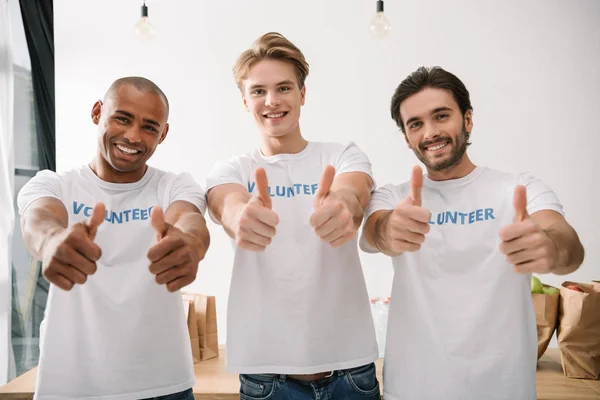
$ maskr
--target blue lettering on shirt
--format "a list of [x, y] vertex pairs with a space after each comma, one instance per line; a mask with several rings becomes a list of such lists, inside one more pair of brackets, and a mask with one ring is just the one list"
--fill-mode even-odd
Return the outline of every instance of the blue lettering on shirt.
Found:
[[[110, 210], [106, 210], [104, 220], [109, 223], [118, 224], [126, 223], [135, 220], [148, 220], [150, 217], [151, 209], [154, 207], [144, 208], [145, 209], [135, 208], [129, 209], [117, 212]], [[90, 217], [93, 208], [77, 201], [73, 201], [73, 213], [76, 215], [82, 214], [87, 217]]]
[[[316, 192], [319, 186], [318, 182], [313, 184], [293, 184], [285, 186], [281, 185], [269, 186], [268, 188], [268, 192], [271, 197], [276, 197], [289, 198], [301, 195], [313, 196]], [[255, 189], [255, 182], [248, 182], [247, 188], [249, 193], [253, 193]]]
[[436, 214], [432, 214], [429, 224], [434, 225], [452, 224], [457, 225], [473, 224], [473, 223], [495, 219], [493, 208], [486, 208], [484, 209], [477, 209], [473, 211], [465, 213], [454, 211], [448, 211], [440, 212]]

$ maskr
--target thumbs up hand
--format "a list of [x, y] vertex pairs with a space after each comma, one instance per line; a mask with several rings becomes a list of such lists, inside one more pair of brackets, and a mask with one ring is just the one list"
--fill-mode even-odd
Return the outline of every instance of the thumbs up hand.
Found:
[[520, 185], [516, 186], [513, 199], [513, 204], [515, 213], [514, 218], [514, 224], [524, 221], [529, 218], [529, 215], [526, 208], [527, 206], [526, 187]]
[[500, 245], [500, 251], [506, 256], [509, 263], [513, 265], [516, 272], [525, 273], [547, 273], [553, 270], [557, 264], [558, 254], [556, 246], [552, 240], [547, 234], [529, 215], [526, 208], [527, 207], [526, 188], [518, 185], [515, 189], [513, 202], [514, 210], [514, 216], [513, 223], [503, 228], [500, 232], [500, 237], [502, 241]]
[[314, 229], [317, 236], [334, 247], [338, 247], [344, 244], [353, 238], [356, 233], [356, 228], [353, 215], [347, 204], [341, 197], [336, 195], [331, 189], [335, 176], [335, 168], [329, 164], [324, 170], [320, 181], [318, 189], [314, 197], [314, 206], [315, 210], [310, 218], [310, 222]]
[[236, 245], [242, 249], [259, 252], [264, 251], [271, 242], [276, 232], [276, 227], [279, 222], [279, 217], [272, 209], [272, 203], [269, 193], [267, 176], [264, 168], [257, 168], [255, 172], [255, 184], [256, 192], [244, 206], [239, 214], [235, 228], [233, 232], [235, 236]]
[[104, 220], [105, 214], [105, 207], [103, 203], [97, 203], [93, 209], [90, 218], [86, 221], [74, 224], [69, 227], [53, 233], [49, 238], [42, 257], [42, 269], [44, 277], [51, 283], [69, 292], [75, 284], [83, 284], [87, 281], [87, 277], [94, 274], [97, 269], [96, 262], [101, 258], [101, 248], [94, 242], [97, 230]]
[[149, 267], [150, 272], [156, 276], [155, 281], [161, 285], [166, 285], [168, 291], [174, 292], [191, 283], [195, 280], [197, 273], [199, 262], [203, 259], [206, 250], [197, 237], [193, 235], [183, 232], [176, 227], [166, 222], [162, 208], [157, 206], [152, 208], [150, 219], [152, 228], [156, 231], [157, 243], [148, 250], [147, 256], [151, 263]]
[[430, 231], [429, 221], [431, 217], [430, 211], [422, 207], [421, 192], [423, 184], [422, 168], [416, 166], [412, 168], [410, 183], [410, 192], [408, 196], [404, 198], [390, 214], [385, 227], [385, 236], [388, 242], [387, 246], [393, 253], [411, 252], [418, 251], [425, 240], [425, 235]]

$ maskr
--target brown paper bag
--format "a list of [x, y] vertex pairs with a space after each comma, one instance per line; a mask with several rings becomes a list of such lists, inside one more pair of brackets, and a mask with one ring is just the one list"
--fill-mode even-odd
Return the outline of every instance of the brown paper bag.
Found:
[[[559, 304], [559, 294], [544, 294], [532, 293], [532, 299], [534, 307], [536, 319], [538, 343], [538, 351], [537, 358], [539, 359], [543, 355], [546, 350], [558, 324]], [[543, 284], [545, 288], [551, 287], [551, 286]]]
[[[560, 350], [562, 366], [565, 376], [571, 378], [600, 379], [600, 283], [579, 283], [567, 281], [562, 283], [560, 290], [561, 299], [559, 311], [558, 344]], [[573, 284], [583, 289], [585, 294], [566, 287]]]
[[182, 293], [183, 299], [189, 301], [194, 304], [195, 319], [198, 336], [199, 359], [200, 361], [218, 357], [219, 353], [218, 348], [218, 337], [216, 311], [216, 305], [214, 296], [206, 296], [201, 294], [191, 293]]
[[200, 361], [200, 347], [198, 329], [196, 318], [195, 305], [193, 300], [182, 298], [184, 310], [185, 310], [185, 316], [187, 323], [191, 346], [193, 359], [193, 362], [196, 363]]

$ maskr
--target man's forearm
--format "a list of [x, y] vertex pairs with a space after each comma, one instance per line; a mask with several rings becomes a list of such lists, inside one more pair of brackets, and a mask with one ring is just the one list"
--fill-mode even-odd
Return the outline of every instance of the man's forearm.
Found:
[[551, 272], [557, 275], [565, 275], [573, 272], [579, 268], [584, 258], [584, 249], [579, 239], [577, 234], [571, 226], [565, 221], [559, 221], [549, 226], [544, 231], [556, 246], [557, 254], [557, 260], [555, 268]]
[[341, 188], [334, 192], [347, 206], [352, 215], [355, 227], [358, 229], [362, 223], [363, 218], [364, 214], [364, 209], [361, 203], [360, 194], [358, 191], [348, 188]]
[[389, 210], [382, 213], [377, 219], [374, 224], [372, 236], [369, 241], [369, 235], [367, 238], [372, 246], [373, 246], [383, 253], [389, 256], [393, 257], [402, 254], [401, 252], [393, 252], [390, 248], [389, 239], [387, 236], [387, 225], [392, 214], [393, 210]]
[[199, 244], [202, 248], [198, 250], [203, 254], [208, 250], [210, 243], [210, 235], [206, 225], [206, 221], [201, 214], [194, 212], [188, 212], [179, 216], [178, 220], [174, 223], [174, 227], [180, 230], [184, 233], [194, 236], [198, 240]]
[[219, 219], [225, 231], [231, 238], [235, 238], [235, 230], [239, 221], [239, 216], [251, 197], [249, 193], [235, 192], [230, 194], [224, 199], [222, 211], [221, 215]]
[[23, 237], [25, 244], [34, 258], [38, 260], [42, 260], [45, 249], [50, 239], [67, 228], [67, 223], [62, 218], [51, 211], [44, 208], [39, 207], [28, 210], [23, 216], [21, 221]]

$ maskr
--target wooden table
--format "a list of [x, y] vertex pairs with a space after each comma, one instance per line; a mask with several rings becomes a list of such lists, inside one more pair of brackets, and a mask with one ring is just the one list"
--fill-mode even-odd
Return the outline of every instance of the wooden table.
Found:
[[[562, 370], [558, 349], [548, 349], [538, 363], [537, 380], [538, 400], [600, 400], [600, 381], [596, 381], [566, 378]], [[239, 383], [238, 376], [224, 371], [224, 349], [222, 349], [220, 357], [195, 364], [197, 382], [194, 388], [195, 400], [223, 400], [238, 399]], [[29, 400], [33, 398], [36, 376], [36, 369], [34, 368], [4, 386], [0, 387], [0, 399], [21, 400]], [[381, 383], [381, 370], [382, 360], [377, 360], [377, 371], [378, 377]]]

